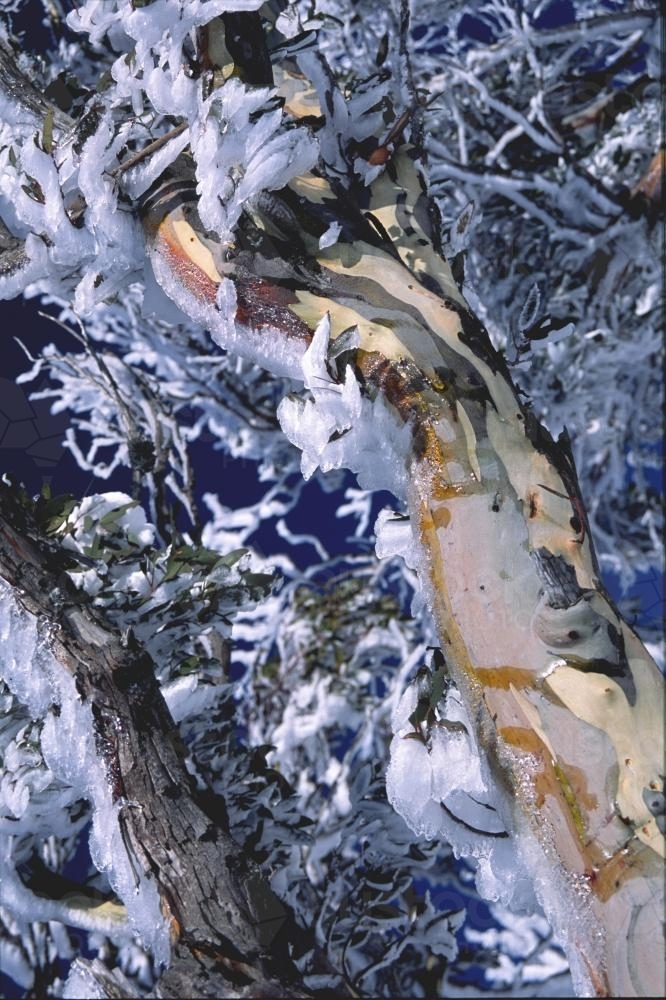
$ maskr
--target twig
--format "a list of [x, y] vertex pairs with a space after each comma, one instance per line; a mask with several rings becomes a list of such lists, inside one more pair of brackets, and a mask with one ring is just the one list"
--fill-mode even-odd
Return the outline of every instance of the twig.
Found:
[[165, 145], [172, 139], [183, 133], [188, 127], [187, 121], [182, 123], [130, 156], [130, 157], [108, 172], [111, 177], [116, 177], [130, 169], [142, 160], [156, 152]]

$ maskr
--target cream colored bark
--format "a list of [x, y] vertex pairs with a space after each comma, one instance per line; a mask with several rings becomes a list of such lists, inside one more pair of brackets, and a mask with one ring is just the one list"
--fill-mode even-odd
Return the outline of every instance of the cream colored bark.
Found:
[[[277, 266], [273, 246], [284, 196], [277, 194], [252, 211], [256, 250], [239, 245], [223, 254], [197, 221], [194, 194], [174, 208], [168, 185], [146, 206], [145, 226], [156, 277], [185, 312], [210, 326], [216, 340], [278, 372], [295, 374], [321, 315], [329, 311], [333, 341], [351, 326], [359, 328], [351, 360], [367, 395], [379, 394], [411, 431], [408, 465], [410, 518], [422, 552], [421, 579], [451, 672], [463, 693], [491, 772], [507, 789], [522, 840], [537, 845], [526, 858], [546, 912], [566, 941], [577, 990], [600, 996], [646, 996], [660, 994], [664, 979], [663, 920], [663, 817], [658, 811], [663, 784], [662, 677], [645, 648], [619, 615], [601, 586], [567, 442], [554, 442], [520, 402], [507, 371], [416, 218], [424, 195], [408, 147], [394, 152], [389, 169], [373, 185], [369, 204], [375, 236], [359, 210], [354, 234], [325, 249], [303, 228], [300, 250], [311, 263], [299, 276], [287, 259]], [[324, 178], [310, 175], [293, 182], [302, 219], [312, 221], [325, 200], [336, 201]], [[234, 282], [237, 302], [235, 332], [215, 310], [226, 281]], [[350, 206], [339, 210], [350, 228]]]

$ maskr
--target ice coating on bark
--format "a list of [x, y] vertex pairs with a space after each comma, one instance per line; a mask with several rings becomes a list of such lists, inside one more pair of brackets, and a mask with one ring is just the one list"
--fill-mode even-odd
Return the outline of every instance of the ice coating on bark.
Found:
[[294, 377], [299, 377], [303, 348], [301, 341], [280, 337], [267, 338], [264, 334], [236, 325], [235, 320], [236, 289], [233, 282], [224, 277], [217, 286], [214, 302], [194, 295], [176, 278], [170, 266], [159, 253], [152, 253], [150, 263], [157, 285], [189, 320], [209, 330], [213, 341], [225, 350], [236, 351], [244, 360], [261, 364], [275, 375]]
[[[53, 138], [46, 143], [44, 118], [36, 111], [15, 108], [4, 92], [0, 95], [0, 209], [11, 234], [21, 241], [34, 232], [19, 264], [0, 279], [0, 297], [12, 297], [32, 282], [36, 291], [64, 295], [82, 316], [143, 272], [145, 252], [135, 211], [127, 211], [127, 197], [137, 200], [189, 145], [195, 168], [200, 215], [206, 228], [215, 231], [222, 242], [233, 239], [233, 230], [245, 205], [261, 192], [278, 188], [316, 163], [319, 146], [307, 128], [286, 128], [282, 111], [271, 107], [274, 90], [247, 86], [234, 77], [205, 97], [200, 82], [187, 73], [183, 46], [190, 43], [193, 31], [226, 12], [257, 10], [260, 2], [201, 3], [197, 0], [162, 0], [143, 9], [126, 0], [113, 2], [81, 4], [67, 18], [71, 30], [88, 34], [92, 43], [110, 42], [115, 59], [108, 58], [109, 82], [80, 122], [68, 122], [67, 115], [59, 115], [53, 127]], [[134, 119], [125, 112], [128, 101], [133, 106]], [[182, 119], [170, 139], [174, 119]], [[152, 149], [157, 139], [165, 144]]]
[[266, 113], [265, 106], [271, 94], [269, 89], [255, 88], [250, 91], [238, 80], [229, 79], [223, 88], [215, 91], [201, 105], [191, 131], [191, 148], [196, 161], [198, 204], [199, 213], [205, 227], [215, 232], [222, 243], [233, 239], [233, 230], [245, 203], [264, 190], [272, 190], [282, 187], [293, 177], [310, 169], [317, 161], [318, 147], [308, 133], [300, 129], [283, 131], [281, 110]]
[[79, 5], [67, 15], [68, 26], [73, 31], [87, 34], [94, 45], [108, 38], [116, 51], [129, 51], [136, 42], [136, 60], [139, 65], [154, 55], [159, 56], [158, 64], [173, 82], [184, 72], [180, 58], [183, 40], [196, 28], [227, 12], [255, 11], [260, 7], [262, 0], [206, 0], [205, 4], [197, 0], [160, 0], [150, 5], [150, 11], [139, 7], [130, 0], [91, 0]]
[[[549, 866], [549, 879], [537, 879], [537, 897], [548, 904], [549, 915], [557, 914], [560, 929], [566, 923], [559, 900], [566, 900], [564, 879], [551, 869], [558, 864], [555, 858], [547, 862], [528, 830], [514, 831], [511, 810], [482, 764], [471, 723], [457, 698], [448, 696], [442, 721], [433, 727], [427, 744], [410, 733], [408, 718], [415, 704], [408, 688], [402, 710], [395, 718], [386, 787], [389, 800], [415, 833], [428, 839], [442, 837], [452, 844], [456, 855], [473, 859], [477, 867], [477, 887], [483, 896], [525, 911], [539, 909], [533, 883], [535, 873]], [[359, 473], [360, 485], [391, 489], [398, 497], [407, 495], [406, 471], [411, 442], [410, 431], [382, 406], [358, 396], [353, 372], [348, 368], [342, 385], [333, 380], [328, 364], [330, 328], [326, 315], [318, 326], [301, 363], [302, 376], [310, 398], [288, 397], [281, 403], [278, 413], [282, 428], [293, 443], [302, 450], [302, 470], [308, 476], [318, 466], [325, 470], [343, 465]], [[381, 513], [377, 523], [377, 550], [379, 555], [400, 554], [410, 566], [416, 567], [427, 598], [431, 568], [428, 555], [414, 535], [411, 524], [386, 511]], [[480, 660], [493, 663], [492, 642], [484, 630], [471, 630], [470, 635], [486, 636], [489, 643]], [[480, 569], [471, 560], [455, 556], [462, 574]], [[515, 572], [533, 578], [533, 570], [527, 554]], [[484, 497], [466, 498], [467, 507], [484, 506], [484, 513], [489, 501]], [[516, 590], [505, 584], [508, 616]], [[528, 604], [519, 613], [526, 615], [525, 628], [529, 631], [533, 611]], [[467, 552], [473, 540], [460, 535]], [[425, 477], [420, 490], [427, 495], [428, 487]], [[367, 419], [362, 419], [363, 407], [367, 407]]]
[[327, 364], [330, 339], [330, 317], [326, 313], [317, 326], [311, 342], [300, 363], [301, 377], [309, 394], [307, 398], [288, 396], [279, 404], [278, 417], [281, 426], [288, 439], [302, 451], [301, 469], [307, 480], [319, 466], [324, 472], [339, 468], [347, 468], [356, 473], [360, 485], [365, 489], [387, 489], [399, 497], [406, 495], [407, 477], [405, 461], [410, 441], [410, 429], [400, 423], [379, 398], [373, 402], [361, 393], [360, 385], [351, 367], [347, 365], [342, 383], [333, 378]]
[[[74, 679], [58, 662], [51, 651], [48, 631], [39, 627], [36, 619], [21, 608], [11, 588], [0, 579], [0, 676], [12, 693], [26, 706], [34, 718], [45, 718], [40, 747], [46, 764], [56, 779], [75, 789], [78, 795], [89, 800], [93, 807], [92, 828], [90, 840], [91, 855], [97, 868], [106, 873], [113, 888], [125, 905], [131, 922], [146, 947], [152, 951], [158, 963], [167, 964], [170, 949], [167, 929], [161, 913], [158, 895], [154, 884], [132, 868], [123, 842], [118, 821], [118, 813], [126, 805], [121, 801], [113, 802], [105, 767], [96, 750], [92, 716], [90, 705], [82, 702]], [[105, 930], [112, 933], [118, 928], [115, 921], [106, 922]], [[29, 904], [15, 892], [12, 896], [25, 907]], [[45, 914], [34, 913], [32, 919], [44, 919]]]
[[408, 686], [392, 716], [391, 724], [394, 734], [390, 747], [390, 760], [387, 772], [386, 784], [388, 799], [416, 835], [429, 839], [443, 837], [451, 844], [457, 856], [473, 859], [477, 865], [477, 887], [483, 897], [520, 909], [534, 910], [537, 906], [531, 886], [531, 880], [521, 863], [520, 848], [509, 835], [505, 823], [508, 812], [498, 787], [483, 776], [484, 766], [474, 739], [470, 720], [457, 691], [451, 689], [443, 703], [439, 720], [430, 727], [427, 740], [416, 734], [411, 718], [415, 712], [418, 696], [417, 683]]
[[176, 135], [167, 142], [162, 149], [156, 151], [147, 159], [128, 170], [124, 180], [124, 186], [129, 196], [138, 200], [174, 161], [177, 157], [188, 145], [190, 141], [189, 131], [185, 129], [180, 134]]
[[[161, 63], [156, 62], [155, 71], [155, 79], [151, 77], [149, 84], [155, 103], [155, 107], [159, 106], [159, 100], [164, 101], [164, 107], [168, 107], [168, 98], [182, 103], [183, 109], [191, 99], [191, 89], [181, 73], [173, 82], [173, 91], [171, 96], [167, 87], [159, 80], [158, 65], [160, 70], [164, 64], [172, 67], [175, 73], [178, 66], [178, 49], [171, 49], [168, 54], [174, 54], [170, 64], [168, 59]], [[312, 449], [312, 461], [317, 460], [319, 455], [323, 456], [325, 461], [330, 459], [330, 454], [325, 454], [327, 446], [341, 440], [350, 433], [344, 425], [344, 421], [338, 421], [336, 417], [333, 423], [333, 429], [329, 438], [325, 441], [315, 441]], [[171, 9], [171, 13], [175, 13], [175, 8], [170, 4], [151, 5], [154, 9], [150, 16], [154, 18], [153, 24], [158, 23], [163, 16], [163, 10]], [[117, 22], [116, 25], [109, 24], [109, 30], [120, 40], [122, 33]], [[558, 351], [550, 351], [553, 355], [553, 361], [560, 363], [563, 368], [567, 367]], [[86, 279], [88, 283], [83, 290], [92, 294], [91, 288], [95, 281], [89, 277]], [[142, 24], [140, 31], [138, 27], [135, 32], [138, 36], [150, 37]], [[162, 44], [162, 36], [157, 33], [153, 36], [151, 44]], [[327, 415], [325, 411], [321, 414], [323, 425], [326, 426], [326, 421], [331, 414]], [[138, 95], [138, 91], [135, 85], [132, 96], [134, 101]], [[644, 308], [648, 302], [637, 306], [637, 311]], [[175, 30], [177, 35], [181, 29], [180, 23]], [[180, 4], [180, 15], [183, 14], [184, 6]], [[609, 426], [613, 423], [612, 419], [604, 422]], [[125, 5], [124, 10], [129, 13], [131, 8]], [[213, 5], [208, 3], [207, 9], [209, 12]], [[142, 11], [141, 17], [147, 16], [146, 11]], [[340, 117], [340, 128], [345, 128]], [[163, 40], [167, 42], [167, 36], [165, 31]], [[450, 795], [454, 796], [456, 790], [452, 790]], [[139, 24], [139, 18], [136, 23]]]

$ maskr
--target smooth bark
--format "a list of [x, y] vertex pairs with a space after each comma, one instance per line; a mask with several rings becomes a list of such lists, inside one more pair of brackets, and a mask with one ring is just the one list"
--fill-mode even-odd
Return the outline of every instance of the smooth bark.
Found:
[[[397, 150], [364, 204], [340, 199], [321, 175], [300, 179], [253, 211], [252, 243], [240, 234], [235, 251], [220, 255], [198, 221], [194, 191], [182, 179], [167, 184], [145, 205], [144, 226], [157, 279], [182, 310], [210, 327], [217, 341], [281, 373], [302, 356], [323, 313], [330, 314], [332, 342], [353, 324], [359, 329], [358, 345], [349, 357], [367, 396], [380, 396], [412, 433], [408, 457], [409, 511], [422, 554], [421, 576], [450, 670], [463, 694], [494, 777], [506, 788], [518, 834], [540, 845], [527, 861], [546, 912], [565, 939], [577, 989], [599, 995], [650, 996], [663, 983], [663, 789], [662, 678], [651, 656], [611, 603], [600, 579], [567, 437], [555, 441], [521, 402], [503, 360], [462, 298], [449, 269], [420, 225], [425, 202], [411, 148]], [[346, 236], [322, 252], [312, 236], [323, 203], [337, 206]], [[231, 279], [238, 298], [234, 333], [216, 310], [220, 285]], [[302, 236], [283, 233], [292, 256], [276, 261], [275, 228], [296, 209]]]

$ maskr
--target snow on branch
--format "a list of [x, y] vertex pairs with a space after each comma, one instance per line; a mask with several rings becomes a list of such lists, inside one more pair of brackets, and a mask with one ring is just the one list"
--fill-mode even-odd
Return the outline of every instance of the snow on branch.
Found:
[[[199, 977], [217, 976], [217, 995], [229, 995], [230, 983], [251, 982], [286, 996], [305, 994], [291, 991], [288, 981], [276, 982], [263, 962], [258, 905], [267, 907], [271, 894], [255, 873], [246, 869], [230, 836], [201, 809], [155, 675], [153, 660], [131, 631], [122, 637], [99, 612], [81, 601], [64, 571], [68, 550], [49, 542], [33, 519], [25, 499], [3, 485], [0, 497], [0, 570], [3, 580], [3, 613], [8, 616], [2, 629], [7, 648], [2, 679], [35, 716], [45, 717], [41, 746], [52, 775], [90, 800], [93, 808], [92, 854], [99, 870], [108, 872], [113, 888], [124, 903], [135, 931], [158, 965], [171, 967], [161, 981], [187, 982], [193, 995], [199, 992]], [[33, 900], [18, 876], [9, 871], [7, 903], [24, 920], [74, 918], [81, 927], [96, 925], [81, 904], [57, 905]], [[99, 906], [96, 927], [113, 936], [122, 908], [106, 903]], [[192, 960], [192, 949], [209, 954], [210, 972], [202, 972]], [[127, 534], [132, 538], [131, 510], [124, 509]], [[264, 893], [261, 904], [252, 901], [252, 893]]]

